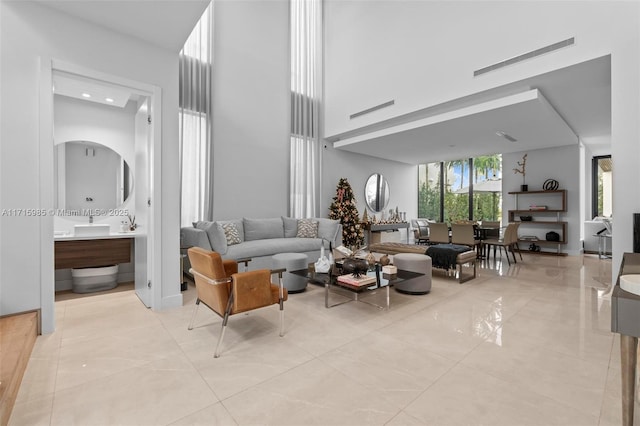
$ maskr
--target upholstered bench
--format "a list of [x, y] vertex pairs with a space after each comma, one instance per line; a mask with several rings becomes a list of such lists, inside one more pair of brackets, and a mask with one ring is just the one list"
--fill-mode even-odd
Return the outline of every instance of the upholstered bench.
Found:
[[[458, 279], [459, 283], [463, 283], [472, 279], [476, 278], [477, 274], [477, 262], [476, 264], [477, 255], [475, 251], [470, 248], [458, 252], [455, 258], [455, 263], [451, 265], [444, 264], [438, 261], [433, 260], [433, 257], [428, 252], [430, 248], [446, 249], [450, 245], [453, 250], [456, 245], [446, 244], [439, 244], [427, 247], [415, 245], [389, 242], [390, 243], [380, 243], [370, 244], [368, 248], [371, 252], [392, 255], [400, 253], [416, 253], [429, 255], [433, 261], [432, 268], [450, 270], [450, 267], [458, 267]], [[473, 269], [473, 273], [465, 276], [462, 267], [465, 264], [470, 264]]]

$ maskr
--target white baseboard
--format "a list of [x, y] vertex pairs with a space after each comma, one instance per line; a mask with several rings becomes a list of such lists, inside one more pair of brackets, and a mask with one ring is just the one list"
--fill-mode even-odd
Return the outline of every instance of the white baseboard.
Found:
[[162, 298], [160, 310], [170, 309], [173, 308], [182, 307], [183, 305], [183, 295], [181, 294], [177, 294], [172, 296]]

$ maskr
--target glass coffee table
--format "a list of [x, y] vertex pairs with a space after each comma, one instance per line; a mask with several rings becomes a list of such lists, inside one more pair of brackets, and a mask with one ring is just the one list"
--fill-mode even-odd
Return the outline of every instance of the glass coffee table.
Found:
[[[395, 283], [425, 275], [423, 273], [401, 270], [397, 270], [396, 274], [390, 275], [382, 273], [378, 264], [373, 271], [367, 272], [367, 275], [375, 277], [375, 282], [365, 285], [352, 285], [337, 280], [341, 273], [340, 267], [334, 265], [330, 271], [326, 273], [315, 272], [312, 263], [309, 268], [292, 271], [290, 273], [305, 277], [313, 284], [323, 285], [325, 289], [325, 307], [329, 308], [353, 301], [358, 301], [372, 305], [382, 309], [389, 309], [390, 305], [390, 287]], [[329, 298], [332, 287], [348, 290], [354, 295], [352, 299], [330, 304]], [[363, 294], [375, 294], [380, 291], [384, 291], [386, 304], [382, 306], [362, 298]]]

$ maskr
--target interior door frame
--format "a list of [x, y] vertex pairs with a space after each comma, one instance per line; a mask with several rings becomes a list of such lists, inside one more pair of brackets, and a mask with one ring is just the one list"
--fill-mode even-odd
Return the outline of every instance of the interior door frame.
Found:
[[[53, 130], [53, 102], [52, 77], [54, 70], [60, 71], [127, 87], [139, 94], [149, 97], [152, 115], [150, 152], [148, 158], [150, 171], [149, 196], [151, 201], [149, 215], [150, 227], [146, 230], [149, 241], [147, 264], [151, 265], [147, 278], [154, 284], [151, 288], [151, 309], [160, 309], [162, 300], [161, 271], [162, 241], [161, 234], [161, 190], [162, 90], [159, 86], [137, 81], [48, 57], [40, 57], [39, 116], [39, 134], [40, 190], [39, 199], [41, 208], [53, 211], [53, 157], [54, 153]], [[55, 329], [54, 228], [53, 215], [42, 215], [40, 219], [40, 263], [41, 289], [40, 293], [41, 329], [43, 334], [52, 333]]]

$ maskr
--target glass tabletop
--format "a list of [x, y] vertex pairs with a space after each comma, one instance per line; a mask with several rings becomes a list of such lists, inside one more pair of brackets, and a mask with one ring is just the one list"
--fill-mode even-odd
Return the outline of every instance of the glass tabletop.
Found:
[[[315, 272], [312, 263], [308, 268], [290, 271], [289, 272], [293, 274], [305, 277], [312, 283], [325, 286], [325, 307], [329, 308], [343, 304], [352, 301], [361, 301], [372, 305], [382, 309], [389, 309], [390, 305], [390, 301], [389, 288], [395, 283], [424, 275], [423, 273], [401, 270], [397, 270], [397, 273], [392, 275], [381, 273], [380, 265], [377, 264], [373, 271], [368, 271], [366, 275], [374, 277], [373, 282], [362, 285], [353, 285], [343, 282], [338, 279], [342, 271], [337, 265], [333, 266], [330, 272], [324, 273]], [[330, 287], [333, 287], [348, 290], [355, 295], [353, 299], [331, 304], [329, 300]], [[374, 294], [381, 289], [385, 292], [385, 304], [381, 305], [361, 299], [358, 295], [364, 292], [368, 294]]]
[[337, 281], [338, 276], [342, 275], [339, 268], [334, 267], [334, 271], [325, 273], [317, 272], [312, 268], [308, 268], [290, 271], [289, 272], [296, 275], [306, 277], [312, 283], [322, 285], [338, 285], [356, 291], [362, 291], [366, 289], [377, 288], [382, 287], [424, 275], [422, 273], [398, 269], [396, 274], [391, 275], [383, 273], [379, 270], [368, 271], [366, 275], [376, 277], [376, 274], [379, 274], [379, 280], [377, 277], [377, 282], [370, 285], [356, 286]]

